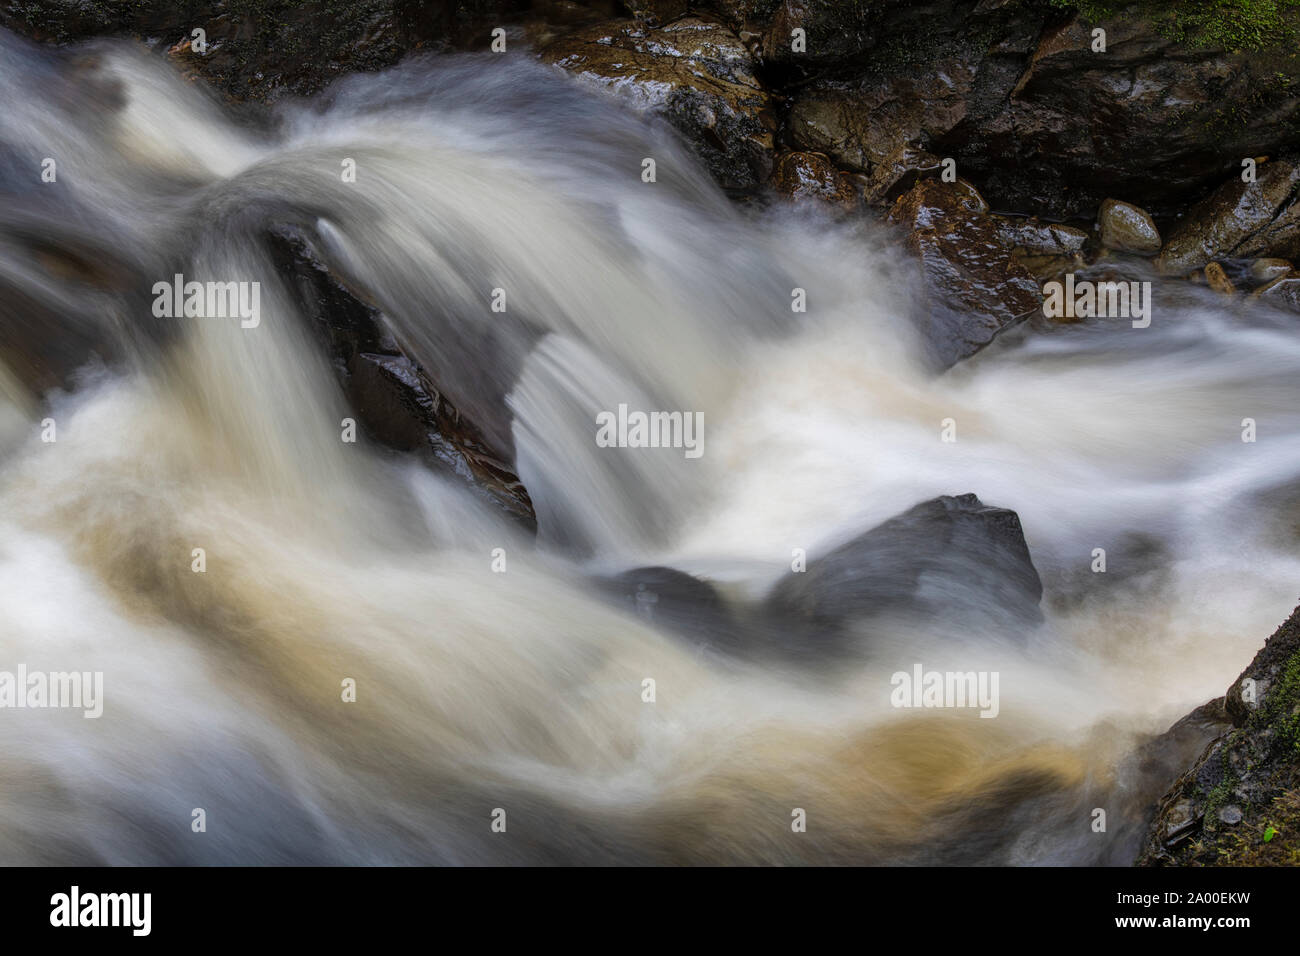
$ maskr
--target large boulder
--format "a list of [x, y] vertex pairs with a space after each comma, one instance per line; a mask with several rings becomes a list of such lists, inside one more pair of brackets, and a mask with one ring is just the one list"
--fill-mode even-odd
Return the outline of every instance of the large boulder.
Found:
[[955, 496], [944, 496], [923, 502], [809, 563], [805, 571], [787, 573], [767, 597], [766, 612], [771, 617], [809, 627], [813, 639], [833, 639], [845, 626], [885, 615], [923, 621], [963, 621], [974, 627], [978, 621], [1016, 634], [1041, 620], [1042, 584], [1032, 562], [1018, 515], [1014, 511], [986, 505], [972, 493]]
[[903, 146], [929, 146], [952, 129], [968, 114], [978, 62], [973, 59], [948, 58], [934, 63], [929, 70], [908, 75], [871, 77], [856, 83], [830, 82], [814, 85], [796, 96], [789, 115], [789, 137], [801, 148], [825, 152], [850, 169], [869, 172]]
[[[1170, 214], [1190, 195], [1209, 186], [1248, 157], [1274, 153], [1296, 142], [1300, 102], [1289, 90], [1296, 70], [1282, 30], [1263, 31], [1261, 45], [1273, 42], [1274, 48], [1250, 50], [1223, 46], [1218, 35], [1177, 19], [1167, 5], [1144, 1], [1122, 5], [1095, 23], [1078, 16], [1045, 32], [1009, 95], [1009, 108], [984, 128], [971, 122], [987, 118], [975, 113], [941, 145], [970, 161], [964, 174], [976, 177], [995, 200], [1063, 215], [1086, 215], [1106, 195], [1136, 196], [1157, 216]], [[1094, 51], [1094, 29], [1105, 30], [1105, 51]], [[1221, 19], [1232, 19], [1233, 11], [1222, 11]]]
[[336, 276], [319, 257], [313, 237], [301, 227], [283, 225], [270, 230], [266, 238], [274, 263], [298, 298], [298, 304], [328, 352], [340, 384], [361, 425], [373, 439], [395, 450], [418, 453], [432, 468], [468, 484], [476, 493], [533, 529], [537, 520], [528, 494], [512, 467], [510, 450], [494, 448], [480, 428], [466, 417], [441, 393], [421, 365], [409, 357], [390, 332], [385, 316]]
[[1191, 209], [1170, 234], [1157, 259], [1157, 266], [1167, 274], [1182, 275], [1203, 267], [1212, 260], [1225, 258], [1280, 257], [1292, 259], [1300, 253], [1300, 165], [1288, 160], [1279, 159], [1259, 165], [1255, 182], [1246, 182], [1237, 176], [1225, 183]]
[[778, 124], [772, 100], [756, 76], [751, 54], [735, 33], [720, 23], [689, 16], [658, 28], [633, 20], [609, 21], [565, 35], [542, 50], [543, 59], [567, 69], [586, 81], [625, 97], [632, 106], [664, 118], [683, 135], [724, 189], [750, 190], [767, 180], [772, 168], [773, 134]]
[[[974, 188], [961, 180], [951, 183], [926, 178], [897, 200], [888, 217], [906, 230], [904, 242], [919, 262], [923, 295], [917, 299], [914, 320], [919, 324], [924, 346], [938, 367], [945, 368], [977, 352], [1002, 331], [1024, 319], [1041, 307], [1042, 298], [1038, 279], [1012, 254], [1030, 232], [1024, 225], [989, 215], [988, 205]], [[1072, 242], [1068, 234], [1061, 233], [1061, 242]]]

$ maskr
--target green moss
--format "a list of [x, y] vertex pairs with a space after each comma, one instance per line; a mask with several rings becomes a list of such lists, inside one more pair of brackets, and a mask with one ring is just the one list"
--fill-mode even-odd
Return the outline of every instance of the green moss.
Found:
[[1197, 48], [1214, 47], [1234, 51], [1253, 51], [1293, 49], [1300, 38], [1300, 0], [1174, 0], [1170, 2], [1154, 2], [1146, 0], [1128, 4], [1101, 0], [1047, 0], [1052, 7], [1078, 13], [1088, 23], [1102, 24], [1127, 12], [1152, 17], [1161, 34], [1186, 46]]
[[1251, 716], [1267, 726], [1274, 732], [1275, 746], [1288, 752], [1291, 757], [1300, 757], [1300, 650], [1288, 659], [1274, 687], [1268, 688], [1264, 707]]
[[1238, 783], [1235, 774], [1226, 773], [1223, 779], [1207, 795], [1205, 803], [1203, 826], [1205, 830], [1212, 832], [1218, 829], [1219, 821], [1218, 815], [1220, 810], [1230, 802], [1234, 790]]
[[1245, 822], [1226, 837], [1219, 849], [1215, 864], [1227, 866], [1300, 866], [1300, 790], [1291, 789], [1279, 794], [1266, 809], [1259, 823]]

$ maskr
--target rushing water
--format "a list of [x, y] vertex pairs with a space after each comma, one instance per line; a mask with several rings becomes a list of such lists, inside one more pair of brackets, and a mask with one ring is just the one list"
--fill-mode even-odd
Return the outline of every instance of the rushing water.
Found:
[[[1131, 756], [1142, 740], [1225, 687], [1295, 602], [1300, 346], [1293, 327], [1216, 312], [1190, 292], [1137, 331], [1124, 322], [1016, 335], [940, 377], [914, 359], [909, 270], [869, 227], [734, 207], [666, 133], [543, 66], [500, 57], [414, 61], [384, 75], [350, 77], [316, 100], [242, 118], [131, 45], [108, 44], [55, 55], [0, 33], [0, 284], [6, 336], [56, 351], [83, 338], [112, 342], [116, 358], [39, 400], [24, 369], [0, 367], [0, 667], [104, 672], [104, 716], [65, 710], [0, 710], [0, 862], [219, 863], [744, 862], [1127, 862], [1159, 781], [1142, 779]], [[989, 626], [862, 628], [832, 663], [754, 610], [800, 548], [817, 555], [928, 497], [966, 492], [1018, 512], [1045, 589], [1045, 621], [1022, 645]], [[498, 447], [511, 448], [540, 518], [535, 540], [457, 483], [339, 433], [348, 411], [321, 350], [258, 239], [276, 223], [310, 224], [331, 267], [383, 308], [399, 338]], [[595, 578], [650, 563], [676, 567], [714, 582], [745, 625], [735, 652], [715, 653], [603, 597]], [[891, 708], [890, 675], [904, 659], [935, 669], [999, 672], [1000, 714]], [[618, 406], [703, 413], [705, 454], [598, 448], [593, 416]], [[260, 282], [260, 321], [153, 317], [151, 287], [174, 276]], [[1096, 547], [1108, 549], [1108, 574], [1088, 571]], [[644, 156], [657, 158], [658, 182], [640, 181]], [[791, 312], [792, 288], [807, 290], [808, 313]], [[1092, 833], [1093, 807], [1108, 809], [1107, 833]], [[40, 182], [42, 158], [57, 160], [57, 182]], [[791, 832], [792, 809], [807, 811], [807, 833]], [[1257, 420], [1258, 442], [1240, 441], [1245, 417]], [[956, 421], [958, 441], [940, 441], [943, 419]], [[342, 679], [356, 680], [356, 702], [341, 701]], [[490, 309], [494, 288], [507, 290], [506, 312]], [[193, 809], [206, 810], [206, 832], [191, 831]]]

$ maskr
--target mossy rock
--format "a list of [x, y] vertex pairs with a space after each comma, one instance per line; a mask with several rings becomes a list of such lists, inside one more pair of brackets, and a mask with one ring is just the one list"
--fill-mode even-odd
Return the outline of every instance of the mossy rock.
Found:
[[1232, 722], [1231, 729], [1211, 742], [1197, 762], [1175, 782], [1159, 803], [1137, 864], [1142, 865], [1230, 865], [1293, 864], [1300, 861], [1300, 611], [1298, 607], [1228, 690], [1222, 701], [1223, 712]]

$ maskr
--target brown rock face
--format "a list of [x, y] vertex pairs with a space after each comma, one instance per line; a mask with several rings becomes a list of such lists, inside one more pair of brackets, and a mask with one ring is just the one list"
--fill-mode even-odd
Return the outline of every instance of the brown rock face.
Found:
[[913, 186], [922, 177], [942, 170], [942, 163], [939, 158], [922, 149], [905, 143], [895, 149], [874, 166], [864, 185], [864, 197], [867, 202], [877, 205], [888, 205]]
[[610, 21], [566, 35], [544, 49], [542, 57], [597, 85], [623, 95], [635, 106], [663, 117], [681, 132], [724, 188], [749, 191], [765, 181], [771, 172], [773, 136], [777, 123], [771, 99], [755, 76], [751, 54], [732, 31], [716, 22], [687, 17], [655, 29], [631, 20]]
[[908, 229], [905, 246], [919, 258], [926, 294], [916, 317], [935, 362], [946, 368], [982, 349], [1001, 331], [1027, 317], [1041, 306], [1042, 298], [1038, 282], [1027, 268], [1015, 259], [1002, 222], [988, 214], [988, 205], [973, 187], [960, 180], [952, 184], [932, 179], [922, 181], [896, 201], [888, 218]]
[[928, 72], [902, 76], [890, 75], [852, 86], [830, 85], [815, 86], [795, 100], [789, 116], [789, 134], [795, 143], [804, 148], [826, 152], [851, 169], [867, 172], [892, 159], [900, 148], [923, 146], [939, 140], [967, 117], [977, 65], [973, 59], [948, 58], [935, 63]]
[[[1280, 152], [1300, 143], [1300, 100], [1292, 92], [1296, 69], [1289, 50], [1237, 52], [1171, 39], [1161, 4], [1131, 2], [1097, 25], [1063, 15], [1046, 5], [919, 2], [902, 9], [891, 3], [874, 5], [859, 18], [844, 8], [840, 14], [864, 32], [858, 56], [838, 55], [829, 40], [801, 58], [769, 43], [789, 3], [759, 24], [751, 10], [746, 26], [762, 36], [765, 62], [806, 71], [812, 81], [794, 89], [789, 131], [795, 147], [825, 152], [837, 165], [870, 173], [894, 150], [906, 145], [958, 161], [958, 174], [979, 184], [997, 207], [1064, 218], [1091, 217], [1107, 196], [1136, 197], [1159, 218], [1174, 214], [1186, 200], [1239, 168], [1242, 158]], [[821, 4], [803, 3], [811, 20], [832, 16]], [[1106, 30], [1105, 52], [1094, 51], [1093, 27]]]
[[690, 6], [689, 0], [624, 0], [623, 4], [634, 17], [645, 21], [651, 25], [661, 25], [675, 19], [686, 15]]
[[[1294, 72], [1283, 57], [1226, 52], [1168, 40], [1156, 20], [1163, 11], [1151, 4], [1133, 4], [1097, 25], [1075, 20], [1047, 32], [1011, 93], [1011, 106], [1000, 129], [993, 130], [985, 157], [976, 161], [990, 194], [1034, 197], [1037, 192], [1026, 173], [1042, 179], [1041, 201], [1062, 214], [1084, 213], [1098, 192], [1141, 197], [1145, 206], [1160, 213], [1237, 167], [1241, 158], [1276, 149], [1295, 137], [1283, 130], [1300, 116], [1300, 102], [1279, 88], [1278, 69]], [[1106, 29], [1106, 52], [1093, 52], [1092, 27]], [[1045, 192], [1064, 190], [1065, 194], [1053, 201]]]

